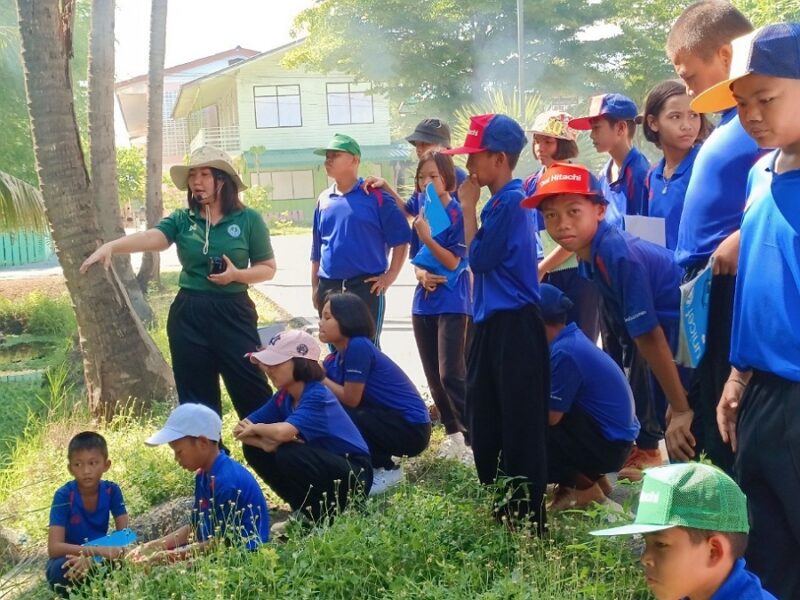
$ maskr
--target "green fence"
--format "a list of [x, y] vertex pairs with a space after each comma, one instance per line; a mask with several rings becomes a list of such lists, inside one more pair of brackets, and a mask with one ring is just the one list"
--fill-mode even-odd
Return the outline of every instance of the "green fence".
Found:
[[52, 254], [52, 244], [49, 236], [27, 231], [16, 231], [18, 232], [0, 234], [0, 267], [6, 267], [30, 264], [46, 260]]

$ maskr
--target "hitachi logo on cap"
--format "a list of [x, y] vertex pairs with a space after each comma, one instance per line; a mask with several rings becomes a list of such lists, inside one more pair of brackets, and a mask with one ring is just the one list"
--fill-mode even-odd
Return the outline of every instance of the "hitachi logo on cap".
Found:
[[480, 132], [476, 129], [470, 129], [467, 134], [469, 136], [478, 136]]
[[582, 176], [579, 174], [567, 174], [555, 173], [548, 178], [542, 181], [542, 184], [549, 184], [550, 182], [563, 181], [575, 181], [579, 182], [582, 180]]
[[640, 495], [639, 503], [651, 503], [655, 504], [659, 502], [659, 492], [649, 492], [643, 491]]

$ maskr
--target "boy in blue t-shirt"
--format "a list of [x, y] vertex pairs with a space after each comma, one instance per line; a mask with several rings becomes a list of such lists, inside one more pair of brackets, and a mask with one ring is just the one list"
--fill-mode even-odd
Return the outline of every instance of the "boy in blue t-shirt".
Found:
[[636, 104], [629, 98], [621, 94], [604, 94], [591, 97], [588, 115], [569, 120], [569, 127], [578, 130], [588, 130], [594, 146], [599, 153], [608, 153], [610, 157], [599, 176], [600, 184], [609, 203], [620, 215], [640, 215], [644, 213], [643, 204], [646, 198], [645, 181], [650, 165], [647, 159], [633, 144], [636, 126], [635, 120], [638, 114]]
[[550, 511], [586, 506], [593, 502], [605, 502], [611, 486], [604, 474], [618, 471], [628, 455], [639, 430], [639, 424], [634, 413], [633, 395], [624, 374], [617, 364], [581, 331], [574, 322], [567, 323], [567, 315], [573, 303], [561, 290], [549, 284], [540, 284], [541, 308], [550, 349], [551, 367], [551, 386], [548, 441], [548, 481], [559, 484]]
[[730, 78], [698, 96], [695, 102], [705, 110], [723, 110], [736, 103], [743, 127], [763, 148], [778, 148], [761, 159], [750, 171], [747, 188], [747, 204], [741, 226], [741, 240], [731, 334], [730, 371], [716, 414], [723, 440], [730, 441], [736, 454], [734, 469], [739, 482], [748, 497], [751, 520], [751, 542], [747, 555], [751, 568], [763, 579], [766, 588], [781, 598], [800, 598], [800, 515], [796, 508], [800, 490], [797, 462], [800, 445], [800, 202], [800, 122], [797, 118], [797, 107], [800, 102], [800, 23], [770, 25], [734, 41]]
[[[652, 390], [662, 392], [670, 406], [666, 436], [667, 446], [671, 459], [688, 460], [693, 457], [695, 441], [690, 431], [693, 417], [679, 372], [673, 360], [673, 351], [677, 341], [680, 294], [679, 289], [680, 272], [669, 250], [635, 237], [609, 225], [604, 219], [607, 202], [596, 179], [585, 167], [568, 164], [552, 165], [539, 184], [536, 194], [524, 202], [530, 208], [540, 207], [549, 233], [563, 247], [578, 254], [582, 274], [595, 283], [614, 321], [614, 330], [624, 332], [635, 343], [630, 349], [641, 355], [643, 365], [650, 369], [659, 385]], [[663, 423], [666, 407], [655, 394], [653, 399], [644, 396], [636, 397], [638, 420], [643, 422], [642, 411], [655, 409]], [[626, 366], [635, 366], [637, 356], [627, 355]], [[661, 462], [657, 444], [651, 451]], [[648, 441], [657, 435], [651, 430]], [[641, 432], [636, 444], [644, 439]]]
[[[692, 374], [689, 390], [689, 402], [695, 413], [693, 432], [698, 442], [697, 450], [706, 453], [712, 462], [730, 474], [733, 470], [733, 454], [723, 442], [716, 425], [715, 410], [729, 372], [730, 337], [739, 245], [739, 229], [745, 204], [747, 174], [760, 155], [757, 145], [744, 131], [734, 106], [721, 112], [719, 123], [698, 151], [686, 191], [675, 251], [676, 262], [685, 270], [684, 283], [694, 278], [714, 259], [709, 303], [705, 353]], [[667, 54], [677, 74], [686, 84], [688, 96], [693, 97], [729, 77], [732, 40], [751, 31], [752, 26], [744, 15], [728, 2], [704, 0], [688, 7], [673, 24], [667, 40]], [[692, 111], [702, 112], [692, 103]]]
[[[546, 442], [549, 387], [549, 354], [539, 307], [535, 214], [520, 207], [524, 194], [521, 180], [513, 178], [513, 170], [526, 143], [525, 135], [520, 125], [506, 115], [489, 114], [472, 117], [464, 146], [443, 152], [449, 154], [468, 154], [467, 167], [470, 176], [460, 187], [468, 261], [474, 276], [474, 336], [468, 359], [466, 405], [473, 452], [479, 479], [488, 485], [504, 478], [509, 489], [495, 508], [498, 519], [519, 519], [531, 521], [542, 531], [546, 520], [543, 499], [547, 476]], [[477, 205], [482, 186], [488, 187], [492, 195], [481, 212], [481, 225], [478, 229]]]
[[125, 557], [137, 563], [170, 563], [191, 558], [193, 553], [206, 551], [215, 540], [239, 545], [251, 551], [269, 540], [269, 513], [264, 496], [253, 475], [242, 465], [219, 450], [222, 422], [217, 412], [202, 404], [184, 403], [173, 410], [163, 427], [144, 442], [150, 446], [168, 444], [173, 451], [175, 459], [182, 468], [196, 473], [194, 505], [187, 524], [172, 532], [135, 548]]
[[[312, 229], [311, 269], [312, 299], [315, 308], [320, 312], [327, 295], [333, 291], [349, 291], [359, 296], [368, 306], [376, 325], [374, 341], [378, 347], [384, 316], [385, 293], [396, 279], [407, 257], [410, 229], [405, 216], [388, 195], [379, 189], [365, 190], [363, 179], [357, 177], [362, 153], [358, 143], [348, 135], [337, 134], [325, 148], [315, 150], [315, 154], [325, 156], [325, 172], [334, 180], [334, 184], [320, 194], [315, 210]], [[391, 250], [391, 261], [387, 258]]]
[[59, 592], [63, 592], [67, 586], [78, 581], [86, 574], [93, 563], [93, 556], [108, 559], [118, 559], [125, 550], [121, 547], [99, 546], [82, 546], [86, 543], [108, 535], [109, 513], [114, 516], [115, 530], [125, 529], [128, 525], [128, 517], [121, 490], [116, 483], [101, 479], [111, 466], [106, 440], [96, 432], [87, 431], [75, 435], [70, 441], [68, 447], [68, 469], [74, 479], [58, 489], [55, 493], [51, 508], [48, 538], [48, 560], [46, 571], [47, 582]]

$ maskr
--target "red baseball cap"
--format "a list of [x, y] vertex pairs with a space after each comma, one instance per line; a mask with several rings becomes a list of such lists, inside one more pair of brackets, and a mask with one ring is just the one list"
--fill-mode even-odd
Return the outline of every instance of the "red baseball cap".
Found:
[[537, 208], [543, 200], [556, 195], [565, 194], [575, 194], [592, 198], [603, 203], [607, 203], [603, 195], [601, 187], [596, 177], [584, 166], [567, 163], [555, 163], [546, 169], [538, 181], [535, 193], [521, 202], [522, 206], [526, 208]]
[[471, 117], [469, 128], [462, 146], [441, 151], [442, 154], [470, 154], [484, 151], [501, 152], [516, 154], [521, 152], [528, 143], [523, 129], [516, 121], [507, 115], [499, 114], [487, 114]]

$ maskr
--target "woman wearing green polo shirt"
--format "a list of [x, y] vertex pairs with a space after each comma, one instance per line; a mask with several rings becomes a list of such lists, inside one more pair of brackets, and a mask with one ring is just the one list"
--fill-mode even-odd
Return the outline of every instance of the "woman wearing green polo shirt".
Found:
[[220, 375], [224, 382], [240, 419], [246, 417], [271, 397], [272, 392], [264, 376], [256, 366], [241, 359], [245, 353], [255, 351], [260, 343], [256, 327], [258, 314], [247, 293], [248, 285], [274, 278], [276, 266], [267, 228], [260, 214], [242, 204], [238, 194], [246, 188], [226, 152], [207, 146], [194, 150], [189, 165], [175, 165], [170, 170], [171, 178], [179, 190], [187, 190], [188, 208], [178, 209], [151, 229], [105, 243], [86, 259], [80, 269], [83, 273], [95, 262], [109, 268], [113, 254], [165, 250], [174, 242], [182, 268], [179, 279], [180, 289], [170, 309], [167, 330], [179, 403], [194, 402], [205, 404], [221, 415]]

